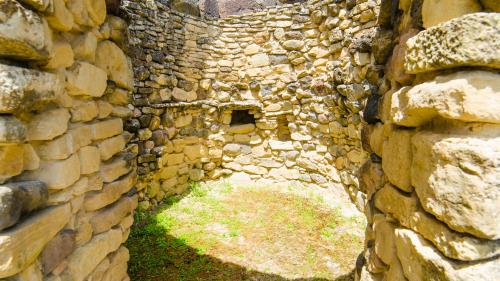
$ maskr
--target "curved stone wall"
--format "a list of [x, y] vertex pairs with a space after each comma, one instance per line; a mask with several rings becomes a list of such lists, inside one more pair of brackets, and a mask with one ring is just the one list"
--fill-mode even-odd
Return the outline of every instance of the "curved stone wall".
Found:
[[127, 272], [128, 250], [120, 245], [127, 239], [138, 197], [131, 190], [136, 180], [134, 147], [126, 147], [131, 134], [123, 131], [123, 120], [131, 116], [131, 110], [127, 108], [129, 92], [133, 87], [133, 75], [130, 62], [121, 49], [126, 41], [127, 25], [121, 18], [106, 14], [105, 0], [68, 0], [25, 1], [5, 0], [0, 2], [0, 230], [0, 280], [128, 280]]
[[[362, 194], [357, 192], [356, 172], [366, 155], [361, 149], [360, 138], [361, 112], [368, 96], [375, 92], [379, 74], [370, 52], [378, 7], [375, 1], [362, 1], [357, 5], [348, 6], [345, 2], [323, 1], [311, 1], [305, 4], [285, 5], [253, 13], [219, 19], [199, 18], [174, 12], [158, 3], [152, 7], [141, 1], [124, 3], [131, 20], [131, 48], [137, 80], [134, 104], [134, 117], [128, 124], [128, 130], [137, 133], [140, 151], [138, 172], [141, 176], [138, 186], [143, 208], [162, 200], [165, 195], [183, 192], [191, 181], [207, 180], [231, 175], [235, 180], [286, 181], [316, 184], [324, 186], [344, 185], [360, 206], [364, 205]], [[238, 110], [247, 110], [256, 118], [254, 123], [234, 125], [231, 117]]]

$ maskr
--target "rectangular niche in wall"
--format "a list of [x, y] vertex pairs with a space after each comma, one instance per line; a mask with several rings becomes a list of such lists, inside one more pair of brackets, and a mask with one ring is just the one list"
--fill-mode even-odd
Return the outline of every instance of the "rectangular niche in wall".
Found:
[[230, 126], [236, 125], [253, 124], [257, 123], [253, 114], [251, 114], [249, 110], [233, 110], [231, 114], [231, 121]]
[[278, 139], [281, 141], [291, 141], [291, 135], [289, 127], [289, 123], [287, 119], [286, 115], [279, 115], [277, 119], [278, 126], [277, 131]]

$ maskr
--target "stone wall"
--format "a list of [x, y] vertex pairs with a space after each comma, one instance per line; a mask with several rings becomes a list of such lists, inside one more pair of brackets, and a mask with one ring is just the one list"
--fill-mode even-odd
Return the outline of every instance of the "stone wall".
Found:
[[[135, 141], [139, 144], [138, 172], [140, 176], [138, 187], [142, 207], [148, 208], [166, 195], [185, 192], [189, 181], [216, 179], [226, 175], [240, 181], [258, 180], [263, 183], [274, 181], [298, 182], [326, 186], [345, 186], [359, 206], [364, 206], [364, 197], [358, 190], [355, 174], [367, 154], [362, 151], [360, 143], [361, 113], [368, 96], [375, 92], [380, 70], [374, 66], [370, 52], [378, 6], [377, 1], [359, 1], [350, 6], [343, 1], [311, 1], [305, 4], [284, 5], [259, 12], [218, 19], [199, 18], [174, 12], [160, 3], [125, 1], [125, 9], [131, 19], [131, 51], [136, 79], [133, 104], [135, 117], [126, 124], [127, 129], [137, 134]], [[238, 110], [247, 110], [256, 120], [245, 124], [235, 124], [232, 115]]]
[[371, 153], [371, 157], [363, 166], [360, 173], [360, 187], [369, 200], [365, 208], [369, 224], [366, 233], [366, 251], [358, 260], [357, 280], [500, 280], [500, 224], [498, 208], [500, 204], [500, 78], [498, 70], [500, 66], [500, 5], [498, 1], [451, 1], [406, 1], [382, 1], [378, 31], [373, 52], [378, 63], [385, 63], [385, 76], [380, 85], [380, 96], [371, 103], [366, 110], [369, 123], [363, 130], [363, 147]]
[[135, 167], [136, 145], [127, 146], [131, 134], [123, 131], [123, 119], [131, 116], [131, 110], [127, 107], [129, 94], [133, 87], [133, 74], [129, 60], [121, 50], [126, 42], [126, 21], [112, 15], [106, 15], [105, 0], [21, 0], [1, 0], [0, 5], [0, 229], [0, 280], [128, 280], [127, 272], [128, 250], [120, 245], [126, 240], [133, 221], [132, 211], [137, 206], [137, 195], [130, 191], [136, 180]]

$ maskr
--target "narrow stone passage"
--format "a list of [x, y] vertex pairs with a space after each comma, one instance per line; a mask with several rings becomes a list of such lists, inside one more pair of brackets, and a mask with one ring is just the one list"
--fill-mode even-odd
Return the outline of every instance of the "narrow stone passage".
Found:
[[316, 280], [353, 280], [353, 270], [357, 256], [363, 248], [364, 230], [366, 223], [363, 215], [345, 200], [339, 200], [339, 195], [335, 191], [313, 186], [268, 185], [264, 186], [237, 186], [225, 182], [192, 185], [187, 195], [170, 199], [162, 205], [151, 215], [139, 214], [127, 245], [131, 257], [129, 270], [132, 280]]

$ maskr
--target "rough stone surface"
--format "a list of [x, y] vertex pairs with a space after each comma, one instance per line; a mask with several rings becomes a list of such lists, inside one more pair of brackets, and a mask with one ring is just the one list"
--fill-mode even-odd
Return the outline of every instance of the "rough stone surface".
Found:
[[0, 91], [2, 94], [0, 98], [0, 113], [12, 113], [21, 110], [27, 110], [36, 109], [44, 104], [55, 100], [62, 92], [64, 88], [62, 81], [55, 74], [18, 67], [0, 64]]
[[[1, 2], [0, 15], [1, 20], [0, 25], [0, 56], [26, 60], [42, 60], [48, 57], [52, 42], [52, 39], [46, 23], [41, 17], [34, 12], [21, 6], [19, 3], [13, 0], [6, 0]], [[19, 32], [21, 30], [24, 32]]]
[[500, 273], [498, 272], [499, 260], [495, 259], [483, 263], [461, 264], [445, 258], [438, 253], [432, 246], [412, 230], [396, 229], [396, 241], [398, 256], [402, 266], [405, 276], [409, 281], [418, 280], [431, 280], [437, 278], [440, 280], [487, 280], [491, 278], [494, 280], [500, 278]]
[[484, 71], [475, 71], [473, 72], [459, 72], [444, 76], [438, 76], [432, 81], [420, 84], [414, 87], [404, 87], [392, 96], [391, 109], [391, 114], [393, 122], [399, 125], [413, 127], [421, 126], [438, 116], [446, 118], [470, 122], [500, 123], [500, 85], [499, 81], [500, 75]]
[[497, 13], [475, 13], [453, 19], [443, 24], [432, 27], [420, 33], [408, 41], [408, 49], [406, 57], [405, 68], [408, 73], [418, 73], [464, 66], [480, 66], [494, 68], [500, 68], [500, 58], [499, 54], [500, 44], [500, 15]]
[[[430, 212], [453, 229], [462, 232], [466, 232], [485, 239], [500, 239], [500, 219], [497, 215], [500, 196], [500, 190], [498, 186], [498, 180], [500, 173], [500, 168], [498, 164], [500, 160], [500, 140], [498, 136], [490, 137], [486, 136], [476, 137], [465, 134], [450, 134], [427, 132], [417, 133], [412, 140], [414, 158], [411, 173], [412, 182], [425, 210]], [[496, 126], [491, 129], [498, 132], [498, 127]]]
[[0, 278], [4, 278], [15, 274], [26, 268], [34, 262], [45, 246], [69, 220], [71, 213], [69, 204], [50, 208], [39, 213], [13, 228], [0, 233], [0, 250], [2, 254], [0, 257]]

